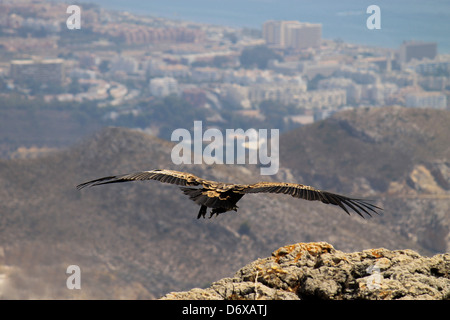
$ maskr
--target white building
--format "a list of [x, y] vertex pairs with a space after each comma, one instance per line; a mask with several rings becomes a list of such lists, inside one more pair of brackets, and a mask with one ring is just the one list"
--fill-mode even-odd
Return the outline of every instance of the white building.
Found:
[[439, 92], [429, 92], [423, 91], [425, 92], [420, 92], [410, 93], [405, 96], [405, 103], [406, 107], [423, 108], [445, 109], [447, 106], [447, 102], [446, 95]]
[[146, 70], [149, 76], [154, 77], [163, 77], [184, 78], [189, 77], [191, 74], [189, 67], [181, 64], [167, 64], [161, 61], [149, 61], [146, 66]]
[[386, 73], [381, 76], [382, 81], [380, 82], [387, 82], [394, 83], [400, 87], [416, 86], [418, 82], [418, 78], [416, 73], [411, 71], [398, 71], [394, 72], [390, 72]]
[[155, 78], [150, 80], [150, 84], [149, 85], [151, 94], [154, 96], [158, 97], [162, 97], [167, 96], [171, 94], [179, 94], [179, 89], [177, 80], [173, 78], [169, 77], [164, 77], [160, 78]]
[[319, 47], [321, 43], [322, 29], [322, 24], [314, 24], [295, 21], [277, 21], [271, 20], [265, 22], [262, 29], [263, 37], [268, 45], [270, 45], [282, 48], [301, 49], [312, 47]]
[[61, 85], [65, 78], [65, 61], [62, 59], [40, 59], [39, 58], [32, 60], [12, 60], [10, 63], [10, 75], [16, 84], [26, 83], [30, 81], [43, 84], [52, 85]]
[[122, 71], [128, 74], [132, 73], [136, 73], [138, 70], [139, 64], [137, 60], [131, 57], [117, 56], [111, 61], [111, 65], [110, 70], [112, 72]]
[[407, 68], [413, 69], [416, 72], [425, 75], [433, 75], [446, 74], [450, 73], [450, 55], [438, 55], [433, 59], [429, 59], [425, 58], [419, 61], [414, 60], [407, 64]]
[[335, 73], [337, 77], [341, 77], [348, 78], [352, 79], [355, 82], [359, 84], [375, 84], [380, 82], [380, 76], [375, 72], [371, 70], [364, 69], [360, 69], [349, 66], [344, 66], [335, 72], [337, 73]]
[[307, 86], [300, 75], [285, 75], [268, 70], [263, 70], [255, 69], [251, 70], [243, 69], [239, 69], [237, 70], [225, 70], [223, 73], [223, 82], [228, 83], [233, 83], [246, 86], [248, 85], [261, 84], [283, 85], [296, 84], [300, 86]]
[[317, 75], [321, 75], [325, 77], [329, 77], [333, 75], [341, 66], [342, 65], [337, 62], [320, 62], [322, 61], [316, 62], [311, 62], [307, 61], [309, 62], [302, 62], [301, 65], [301, 69], [302, 75], [310, 80], [317, 76]]
[[221, 95], [223, 99], [224, 99], [236, 107], [246, 109], [250, 109], [252, 106], [251, 102], [248, 97], [249, 96], [248, 92], [250, 88], [236, 84], [231, 84], [225, 83], [221, 85]]
[[304, 94], [306, 91], [306, 85], [292, 84], [283, 84], [279, 85], [275, 84], [256, 84], [248, 87], [248, 97], [251, 102], [259, 103], [265, 100], [271, 100], [280, 102], [284, 104], [288, 104], [293, 103], [296, 96]]
[[191, 74], [191, 80], [195, 82], [215, 82], [222, 81], [223, 77], [223, 72], [221, 69], [210, 67], [196, 67], [198, 68], [193, 68]]
[[368, 93], [368, 97], [371, 103], [379, 105], [385, 105], [387, 100], [388, 101], [390, 97], [398, 91], [398, 87], [396, 84], [387, 82], [385, 83], [375, 83], [377, 84], [368, 85], [367, 89]]
[[360, 102], [361, 98], [361, 94], [362, 90], [361, 85], [356, 84], [352, 79], [346, 78], [341, 78], [334, 77], [325, 79], [319, 81], [318, 85], [318, 89], [326, 90], [335, 89], [345, 89], [346, 93], [347, 102], [351, 104], [356, 104]]
[[300, 75], [292, 76], [288, 76], [280, 74], [275, 74], [269, 71], [253, 70], [232, 70], [224, 73], [222, 89], [224, 90], [226, 99], [234, 104], [245, 108], [249, 106], [248, 101], [252, 103], [257, 104], [265, 100], [272, 100], [285, 104], [294, 103], [296, 95], [303, 94], [307, 89], [307, 85]]
[[47, 20], [35, 18], [26, 18], [22, 23], [22, 27], [24, 27], [36, 30], [44, 30], [47, 32], [56, 33], [60, 31], [60, 25], [58, 21], [52, 21], [52, 19]]
[[303, 108], [308, 109], [317, 109], [315, 110], [324, 109], [335, 109], [344, 105], [347, 103], [346, 98], [346, 91], [341, 89], [335, 89], [331, 90], [317, 90], [305, 92], [294, 97], [296, 103]]
[[399, 59], [401, 63], [406, 63], [413, 59], [420, 60], [424, 58], [434, 59], [437, 54], [437, 43], [433, 42], [428, 42], [408, 41], [410, 42], [405, 42], [400, 46], [399, 53]]
[[75, 68], [69, 71], [69, 77], [73, 79], [73, 78], [82, 79], [96, 79], [97, 77], [97, 72], [91, 70], [79, 68]]
[[298, 49], [302, 49], [319, 47], [321, 44], [322, 28], [322, 24], [301, 23], [298, 25], [292, 25], [288, 26], [287, 31], [287, 42], [286, 44], [288, 48]]

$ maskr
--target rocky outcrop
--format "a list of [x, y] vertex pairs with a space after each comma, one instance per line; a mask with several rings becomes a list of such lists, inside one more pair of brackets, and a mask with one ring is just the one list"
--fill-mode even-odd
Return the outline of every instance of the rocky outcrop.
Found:
[[365, 250], [360, 252], [347, 253], [334, 249], [332, 245], [325, 242], [299, 243], [280, 248], [272, 253], [271, 257], [256, 260], [242, 268], [231, 278], [225, 278], [213, 283], [209, 288], [204, 289], [196, 288], [186, 292], [172, 292], [161, 298], [166, 300], [175, 299], [179, 300], [188, 299], [284, 299], [345, 299], [391, 300], [398, 299], [431, 299], [435, 300], [450, 299], [450, 254], [439, 254], [432, 257], [424, 257], [411, 250], [397, 250], [393, 251], [382, 248]]

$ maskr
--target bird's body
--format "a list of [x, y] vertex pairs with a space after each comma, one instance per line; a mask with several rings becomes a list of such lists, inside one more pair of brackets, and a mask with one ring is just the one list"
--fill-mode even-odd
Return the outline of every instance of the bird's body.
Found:
[[110, 176], [86, 182], [77, 186], [77, 190], [89, 186], [94, 186], [98, 185], [131, 181], [156, 180], [161, 182], [179, 185], [184, 194], [188, 195], [191, 200], [201, 206], [197, 218], [205, 217], [208, 208], [211, 208], [210, 217], [232, 210], [237, 211], [237, 203], [246, 193], [279, 193], [288, 194], [294, 197], [312, 201], [316, 200], [328, 204], [336, 205], [340, 207], [349, 214], [347, 207], [351, 209], [363, 218], [363, 212], [371, 217], [371, 213], [379, 213], [375, 210], [381, 208], [360, 199], [354, 199], [325, 191], [318, 190], [312, 187], [300, 184], [288, 183], [261, 182], [249, 185], [245, 184], [237, 184], [218, 182], [200, 178], [192, 174], [173, 170], [157, 170], [143, 171], [129, 174], [114, 176]]
[[236, 203], [245, 195], [234, 191], [232, 189], [224, 191], [219, 191], [208, 189], [200, 188], [202, 189], [193, 188], [189, 188], [181, 187], [181, 190], [192, 200], [201, 206], [199, 213], [197, 218], [205, 217], [206, 213], [208, 207], [212, 209], [210, 216], [211, 218], [214, 214], [218, 215], [225, 212], [233, 210], [237, 212], [237, 207]]

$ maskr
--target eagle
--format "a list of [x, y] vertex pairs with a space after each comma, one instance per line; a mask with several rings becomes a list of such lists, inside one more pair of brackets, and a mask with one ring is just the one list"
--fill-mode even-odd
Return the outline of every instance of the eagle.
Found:
[[364, 218], [363, 212], [371, 217], [373, 213], [379, 214], [377, 210], [384, 210], [362, 199], [350, 198], [342, 195], [316, 189], [312, 187], [301, 184], [282, 182], [260, 182], [252, 184], [237, 184], [213, 181], [200, 178], [190, 173], [172, 170], [160, 169], [155, 170], [134, 172], [134, 173], [105, 177], [82, 183], [77, 186], [78, 190], [88, 187], [97, 186], [104, 184], [134, 181], [153, 180], [178, 185], [185, 195], [200, 206], [200, 211], [198, 212], [197, 219], [201, 217], [205, 218], [206, 214], [207, 208], [211, 208], [210, 214], [209, 218], [228, 211], [237, 211], [238, 207], [236, 204], [242, 197], [248, 193], [282, 193], [290, 195], [295, 198], [299, 198], [311, 201], [320, 201], [326, 204], [331, 204], [341, 207], [346, 213], [350, 215], [348, 208], [352, 210]]
[[383, 209], [361, 199], [350, 198], [342, 195], [316, 189], [312, 187], [300, 184], [280, 182], [260, 182], [253, 184], [240, 184], [226, 183], [203, 179], [192, 174], [173, 170], [159, 169], [154, 170], [143, 171], [127, 174], [105, 177], [89, 181], [78, 185], [77, 189], [88, 187], [114, 183], [119, 183], [132, 181], [155, 180], [160, 182], [178, 185], [185, 195], [200, 206], [200, 208], [197, 219], [201, 217], [205, 218], [207, 212], [207, 208], [211, 208], [209, 219], [210, 218], [229, 211], [237, 211], [238, 207], [236, 204], [244, 195], [252, 193], [277, 193], [288, 194], [295, 198], [299, 198], [311, 201], [321, 201], [322, 203], [336, 205], [343, 209], [346, 213], [350, 215], [349, 208], [364, 218], [363, 212], [369, 216], [374, 213], [379, 214], [378, 210]]

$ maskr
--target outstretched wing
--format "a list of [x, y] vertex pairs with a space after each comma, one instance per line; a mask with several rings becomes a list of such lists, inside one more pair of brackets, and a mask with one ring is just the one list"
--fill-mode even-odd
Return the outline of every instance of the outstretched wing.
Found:
[[94, 186], [113, 183], [127, 182], [131, 181], [154, 180], [166, 183], [174, 184], [184, 186], [195, 186], [206, 183], [211, 182], [200, 178], [192, 174], [173, 170], [163, 170], [155, 169], [157, 170], [144, 171], [121, 175], [105, 177], [83, 183], [77, 186], [77, 189], [81, 189], [88, 186]]
[[255, 184], [249, 185], [241, 190], [242, 193], [279, 193], [288, 194], [296, 198], [299, 198], [311, 201], [320, 201], [326, 204], [331, 204], [339, 206], [348, 214], [350, 213], [347, 207], [351, 209], [363, 218], [363, 212], [370, 216], [373, 213], [380, 214], [376, 211], [383, 209], [361, 199], [355, 199], [325, 191], [318, 190], [312, 187], [299, 184], [287, 183], [281, 183], [261, 182]]

